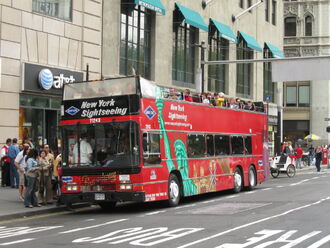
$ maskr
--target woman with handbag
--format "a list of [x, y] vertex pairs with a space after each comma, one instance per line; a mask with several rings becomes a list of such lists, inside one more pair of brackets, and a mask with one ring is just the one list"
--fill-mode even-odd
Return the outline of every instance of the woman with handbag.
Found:
[[35, 194], [35, 190], [37, 179], [37, 173], [40, 169], [39, 164], [36, 159], [37, 159], [38, 153], [35, 149], [30, 149], [25, 159], [26, 159], [26, 172], [27, 188], [26, 193], [24, 199], [24, 203], [25, 207], [29, 208], [33, 208], [35, 206], [39, 207], [42, 206], [38, 204], [37, 199]]
[[52, 204], [52, 195], [51, 174], [51, 169], [52, 165], [49, 159], [47, 159], [47, 154], [45, 150], [40, 150], [39, 155], [38, 161], [41, 167], [41, 169], [39, 173], [39, 186], [38, 199], [38, 203], [43, 205], [48, 204]]

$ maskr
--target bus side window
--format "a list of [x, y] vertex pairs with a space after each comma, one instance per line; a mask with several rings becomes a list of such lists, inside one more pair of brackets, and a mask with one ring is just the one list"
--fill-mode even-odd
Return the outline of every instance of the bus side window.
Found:
[[228, 155], [229, 153], [229, 136], [221, 135], [216, 135], [214, 136], [215, 148], [215, 155], [217, 156], [224, 155]]
[[205, 136], [203, 135], [190, 134], [189, 136], [188, 134], [188, 140], [187, 145], [188, 143], [188, 157], [202, 157], [204, 156], [206, 151], [205, 140]]
[[144, 164], [148, 165], [149, 164], [160, 164], [161, 160], [160, 149], [160, 135], [157, 133], [143, 133], [143, 138], [142, 142], [143, 150], [143, 156]]
[[206, 137], [207, 153], [208, 156], [214, 156], [214, 136], [212, 135], [207, 135]]
[[236, 154], [234, 155], [240, 154], [244, 154], [244, 150], [243, 137], [241, 136], [231, 136], [231, 142], [232, 150], [232, 154]]
[[252, 154], [252, 137], [250, 136], [246, 136], [244, 140], [245, 144], [245, 154]]

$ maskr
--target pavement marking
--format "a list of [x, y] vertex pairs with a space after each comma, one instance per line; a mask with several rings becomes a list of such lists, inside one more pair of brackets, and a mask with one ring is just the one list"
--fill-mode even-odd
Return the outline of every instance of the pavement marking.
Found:
[[204, 204], [211, 203], [217, 201], [214, 199], [212, 200], [211, 200], [200, 202], [200, 204]]
[[257, 192], [255, 191], [250, 191], [248, 192], [243, 193], [245, 194], [252, 194]]
[[308, 248], [316, 248], [320, 247], [324, 244], [328, 243], [329, 240], [330, 242], [330, 235], [329, 235], [325, 237], [313, 244], [307, 247]]
[[275, 187], [280, 188], [286, 187], [282, 185], [279, 185]]
[[29, 241], [35, 240], [35, 238], [30, 238], [26, 239], [18, 240], [15, 241], [3, 243], [0, 244], [1, 246], [5, 246], [14, 244], [23, 243]]
[[103, 226], [112, 224], [121, 222], [129, 220], [127, 219], [120, 219], [118, 220], [111, 221], [104, 223], [95, 225], [91, 226], [90, 226], [79, 228], [74, 229], [66, 231], [60, 232], [60, 234], [64, 234], [76, 232], [89, 229], [95, 228]]
[[232, 232], [257, 224], [270, 220], [287, 215], [293, 212], [294, 212], [307, 208], [311, 207], [318, 204], [321, 204], [322, 202], [330, 200], [330, 196], [326, 198], [325, 198], [313, 203], [304, 205], [287, 211], [283, 213], [271, 216], [255, 221], [242, 225], [236, 227], [210, 236], [205, 238], [194, 241], [183, 245], [178, 247], [179, 248], [183, 248], [195, 245], [211, 239], [218, 238], [216, 237], [222, 236], [231, 232]]
[[166, 212], [166, 210], [161, 210], [163, 211], [158, 211], [152, 212], [145, 214], [147, 216], [154, 215]]
[[262, 189], [262, 191], [265, 191], [273, 189], [271, 188], [266, 188]]
[[240, 195], [233, 195], [225, 197], [227, 199], [235, 198], [239, 196]]

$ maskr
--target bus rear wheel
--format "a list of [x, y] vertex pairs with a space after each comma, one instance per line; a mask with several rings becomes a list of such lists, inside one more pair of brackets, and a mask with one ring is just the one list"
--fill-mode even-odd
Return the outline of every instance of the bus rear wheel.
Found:
[[233, 188], [234, 193], [239, 193], [242, 189], [243, 184], [243, 180], [242, 173], [239, 167], [236, 167], [234, 175], [234, 190]]
[[256, 187], [257, 183], [257, 177], [255, 168], [252, 166], [250, 166], [249, 169], [249, 175], [248, 173], [249, 179], [249, 184], [248, 188], [249, 190], [253, 190]]
[[168, 206], [173, 207], [178, 205], [180, 200], [181, 195], [180, 192], [180, 184], [178, 179], [176, 175], [174, 174], [170, 174], [168, 185], [168, 196], [169, 198], [167, 202]]
[[115, 208], [116, 204], [115, 200], [114, 202], [99, 202], [98, 204], [102, 209], [103, 210], [107, 210], [105, 211], [110, 210], [114, 208]]

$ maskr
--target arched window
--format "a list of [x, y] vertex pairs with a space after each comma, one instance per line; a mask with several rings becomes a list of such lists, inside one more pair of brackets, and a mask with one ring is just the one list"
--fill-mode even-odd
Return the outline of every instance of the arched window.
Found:
[[312, 17], [310, 16], [306, 16], [305, 19], [305, 36], [312, 36]]
[[286, 18], [285, 18], [284, 22], [285, 34], [283, 35], [288, 36], [296, 36], [296, 17], [288, 17]]

